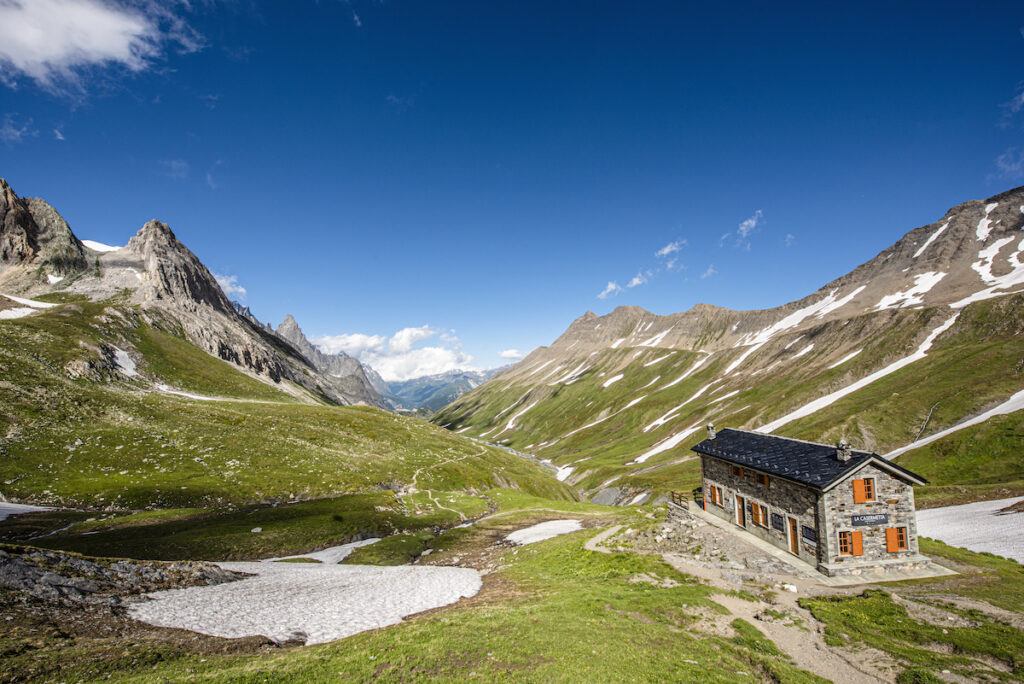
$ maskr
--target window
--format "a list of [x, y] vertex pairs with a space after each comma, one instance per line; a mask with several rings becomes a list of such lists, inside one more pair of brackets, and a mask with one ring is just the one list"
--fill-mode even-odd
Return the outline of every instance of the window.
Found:
[[744, 468], [736, 466], [732, 466], [731, 471], [733, 475], [741, 478], [744, 477]]
[[756, 476], [757, 483], [766, 487], [770, 486], [769, 485], [769, 479], [767, 475], [760, 473], [759, 472]]
[[817, 542], [817, 536], [816, 532], [813, 528], [806, 526], [801, 526], [801, 535], [804, 540], [808, 542], [815, 543]]
[[863, 479], [853, 479], [854, 503], [863, 503], [875, 500], [874, 481], [873, 477]]
[[721, 487], [713, 486], [710, 489], [710, 494], [711, 502], [720, 506], [724, 505], [723, 504], [723, 500]]
[[897, 552], [903, 550], [907, 550], [907, 527], [899, 527], [897, 528], [890, 528], [886, 529], [886, 537], [887, 551], [891, 553]]
[[862, 531], [857, 531], [853, 532], [847, 531], [841, 531], [839, 534], [839, 555], [859, 556], [863, 555], [863, 550]]
[[752, 519], [755, 524], [767, 528], [769, 519], [768, 509], [766, 506], [756, 503], [752, 503]]

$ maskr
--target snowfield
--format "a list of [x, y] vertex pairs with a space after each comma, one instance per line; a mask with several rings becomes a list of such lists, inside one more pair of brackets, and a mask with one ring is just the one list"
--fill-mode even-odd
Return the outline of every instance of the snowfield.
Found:
[[918, 534], [977, 552], [988, 552], [1024, 562], [1024, 535], [1020, 534], [1024, 526], [1024, 513], [997, 514], [997, 511], [1023, 499], [1011, 498], [917, 511]]
[[122, 247], [106, 245], [106, 244], [91, 240], [81, 240], [81, 243], [88, 248], [94, 251], [101, 252], [110, 252], [122, 249]]
[[371, 538], [354, 542], [313, 552], [291, 556], [270, 558], [259, 561], [265, 563], [289, 559], [302, 558], [311, 558], [319, 561], [324, 564], [337, 564], [346, 558], [354, 549], [373, 544], [381, 540], [379, 538]]
[[180, 628], [200, 633], [229, 638], [262, 635], [280, 643], [296, 636], [309, 644], [326, 643], [368, 630], [399, 623], [403, 617], [453, 603], [476, 594], [483, 583], [477, 570], [453, 567], [407, 566], [390, 567], [293, 563], [238, 562], [220, 564], [224, 569], [256, 575], [239, 581], [214, 586], [196, 587], [152, 593], [148, 600], [133, 605], [128, 611], [133, 618], [157, 626]]
[[582, 526], [579, 520], [556, 520], [540, 523], [511, 533], [505, 537], [506, 540], [518, 545], [526, 545], [581, 530]]
[[30, 505], [0, 502], [0, 522], [11, 516], [30, 512], [50, 510], [50, 508]]

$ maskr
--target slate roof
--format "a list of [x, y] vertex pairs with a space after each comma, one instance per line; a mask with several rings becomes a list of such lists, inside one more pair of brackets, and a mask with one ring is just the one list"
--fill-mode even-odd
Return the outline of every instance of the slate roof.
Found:
[[714, 439], [706, 439], [693, 447], [693, 451], [791, 480], [819, 490], [825, 490], [865, 464], [870, 461], [901, 479], [917, 484], [927, 484], [926, 480], [908, 470], [886, 460], [871, 452], [856, 450], [851, 450], [851, 458], [845, 462], [839, 461], [836, 455], [836, 446], [793, 439], [755, 432], [727, 428], [719, 431]]

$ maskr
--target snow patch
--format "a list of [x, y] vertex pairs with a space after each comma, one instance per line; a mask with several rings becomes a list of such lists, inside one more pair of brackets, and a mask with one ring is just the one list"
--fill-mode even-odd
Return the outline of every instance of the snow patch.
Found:
[[610, 348], [615, 349], [616, 349], [628, 338], [620, 338], [613, 343]]
[[884, 457], [888, 459], [894, 458], [908, 451], [921, 447], [955, 432], [984, 422], [995, 416], [1004, 415], [1018, 411], [1024, 410], [1024, 390], [1021, 390], [999, 405], [981, 414], [934, 434], [888, 453]]
[[51, 303], [22, 298], [11, 295], [0, 293], [0, 295], [10, 300], [28, 307], [39, 309], [47, 309], [59, 306], [57, 303]]
[[667, 334], [672, 330], [674, 326], [672, 326], [664, 331], [640, 343], [639, 346], [656, 346], [661, 343]]
[[695, 432], [701, 428], [699, 424], [690, 427], [657, 443], [654, 447], [635, 459], [632, 462], [636, 464], [643, 463], [653, 456], [673, 448]]
[[380, 540], [380, 538], [370, 538], [313, 552], [291, 556], [270, 558], [259, 561], [265, 563], [298, 558], [311, 558], [320, 561], [321, 563], [331, 565], [340, 563], [351, 554], [351, 552], [357, 548], [374, 544]]
[[515, 531], [506, 536], [506, 540], [518, 545], [524, 545], [542, 541], [583, 529], [580, 520], [565, 520], [548, 521]]
[[60, 282], [66, 278], [63, 276], [58, 276], [51, 274], [47, 274], [47, 278], [48, 282], [52, 285]]
[[81, 243], [88, 248], [94, 251], [101, 252], [110, 252], [122, 249], [122, 247], [108, 245], [92, 240], [81, 240]]
[[23, 504], [0, 502], [0, 522], [11, 516], [32, 512], [50, 510], [50, 508]]
[[[662, 390], [672, 387], [688, 377], [698, 369], [712, 356], [709, 353], [708, 355], [700, 359], [692, 366], [680, 376], [671, 382], [660, 388]], [[707, 354], [707, 352], [699, 352], [703, 353]]]
[[[1008, 262], [1012, 268], [1010, 272], [1002, 276], [991, 276], [990, 271], [986, 271], [991, 278], [990, 283], [991, 287], [973, 294], [957, 302], [950, 304], [951, 308], [959, 309], [973, 302], [987, 299], [1005, 294], [1007, 289], [1024, 284], [1024, 261], [1021, 260], [1021, 256], [1024, 251], [1024, 239], [1017, 245], [1017, 251], [1008, 257]], [[971, 265], [977, 271], [976, 264]]]
[[917, 527], [919, 535], [939, 540], [951, 545], [965, 548], [977, 552], [987, 552], [1024, 562], [1024, 537], [1019, 533], [1024, 526], [1024, 513], [997, 513], [1002, 509], [1018, 502], [1021, 498], [1009, 498], [917, 511]]
[[133, 618], [158, 626], [179, 628], [210, 635], [231, 638], [261, 635], [282, 643], [298, 633], [305, 634], [307, 644], [323, 643], [401, 622], [403, 617], [457, 602], [461, 598], [476, 595], [482, 584], [479, 572], [466, 568], [431, 566], [375, 566], [248, 562], [219, 564], [224, 569], [256, 575], [236, 582], [151, 593], [149, 601], [133, 604], [128, 611]]
[[0, 320], [21, 318], [32, 314], [36, 312], [35, 309], [24, 307], [20, 307], [4, 310], [0, 310]]
[[624, 377], [624, 374], [619, 374], [604, 382], [602, 385], [603, 388], [606, 388], [613, 384]]
[[136, 377], [139, 375], [136, 369], [136, 364], [126, 352], [114, 346], [114, 361], [120, 371], [125, 375], [129, 377]]
[[642, 431], [646, 433], [652, 429], [661, 425], [674, 418], [676, 413], [688, 404], [698, 398], [712, 386], [720, 381], [717, 379], [701, 388], [691, 397], [645, 427]]
[[828, 367], [828, 369], [833, 369], [845, 363], [855, 357], [863, 351], [863, 349], [859, 349], [849, 354], [837, 362]]
[[991, 231], [991, 222], [988, 218], [989, 213], [999, 204], [997, 203], [992, 203], [986, 206], [985, 215], [986, 216], [980, 219], [976, 229], [977, 240], [982, 241], [986, 240]]
[[795, 354], [792, 358], [795, 359], [800, 357], [806, 354], [812, 350], [815, 345], [812, 343], [800, 351]]
[[949, 221], [948, 221], [940, 227], [933, 233], [928, 238], [920, 248], [914, 253], [913, 258], [918, 258], [936, 238], [945, 231], [949, 224]]
[[672, 356], [673, 352], [643, 364], [643, 367], [649, 367], [662, 361]]
[[566, 466], [564, 467], [559, 467], [556, 473], [556, 479], [559, 481], [565, 481], [572, 473], [576, 469], [572, 466]]
[[924, 294], [928, 292], [948, 274], [941, 272], [928, 272], [914, 276], [915, 284], [907, 290], [884, 296], [872, 310], [876, 311], [895, 308], [906, 308], [922, 303]]
[[925, 357], [936, 338], [951, 327], [959, 316], [959, 311], [930, 333], [918, 348], [912, 354], [889, 365], [857, 381], [846, 387], [812, 401], [784, 416], [757, 429], [758, 432], [769, 434], [792, 421], [812, 414], [842, 398], [910, 364]]

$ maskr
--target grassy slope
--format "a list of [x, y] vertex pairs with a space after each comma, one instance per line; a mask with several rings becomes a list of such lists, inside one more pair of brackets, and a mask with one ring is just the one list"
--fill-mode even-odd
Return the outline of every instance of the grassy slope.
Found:
[[[506, 552], [480, 595], [451, 607], [422, 614], [393, 627], [363, 633], [331, 644], [256, 654], [195, 654], [136, 639], [125, 645], [99, 635], [90, 639], [37, 637], [32, 648], [11, 652], [5, 664], [13, 674], [48, 663], [52, 677], [64, 680], [110, 678], [117, 681], [220, 681], [247, 682], [367, 680], [391, 681], [464, 680], [497, 681], [740, 681], [816, 682], [822, 681], [793, 667], [751, 622], [732, 621], [733, 635], [709, 635], [700, 616], [705, 611], [725, 613], [708, 587], [649, 556], [632, 553], [602, 554], [586, 551], [582, 543], [596, 531], [589, 530]], [[825, 625], [827, 640], [857, 649], [862, 643], [890, 653], [905, 670], [902, 681], [933, 681], [945, 668], [974, 678], [981, 662], [1003, 664], [985, 672], [996, 680], [1019, 681], [1024, 675], [1019, 665], [1023, 634], [972, 610], [959, 612], [979, 625], [969, 629], [937, 626], [910, 616], [883, 592], [869, 592], [861, 596], [806, 598], [802, 601]], [[1024, 573], [1018, 563], [924, 541], [922, 550], [959, 569], [962, 575], [901, 583], [888, 590], [941, 607], [947, 595], [979, 598], [1011, 610], [1024, 610]], [[447, 531], [432, 543], [438, 563], [462, 555], [515, 528], [558, 514], [530, 512], [534, 505], [564, 509], [562, 516], [584, 517], [608, 510], [577, 503], [553, 503], [505, 491], [497, 493], [505, 515], [495, 515], [470, 528]], [[645, 524], [639, 511], [615, 509], [602, 523]], [[639, 573], [676, 580], [681, 585], [667, 589], [628, 580]]]
[[[466, 395], [437, 415], [434, 422], [508, 443], [511, 447], [536, 453], [563, 465], [582, 459], [577, 472], [587, 472], [578, 485], [591, 490], [614, 476], [629, 475], [615, 484], [684, 490], [696, 485], [696, 464], [675, 465], [704, 434], [699, 430], [672, 449], [653, 456], [644, 465], [625, 465], [658, 442], [686, 428], [712, 419], [720, 425], [756, 427], [911, 353], [920, 342], [921, 331], [933, 329], [950, 316], [949, 309], [888, 311], [821, 325], [788, 352], [782, 348], [797, 335], [782, 336], [752, 355], [728, 378], [723, 372], [744, 350], [720, 353], [685, 380], [668, 389], [659, 389], [696, 363], [697, 353], [679, 350], [663, 361], [644, 366], [666, 355], [666, 349], [608, 349], [589, 359], [594, 367], [571, 385], [535, 385], [551, 367], [519, 383], [499, 378]], [[965, 309], [952, 329], [935, 343], [928, 356], [805, 418], [782, 427], [778, 434], [828, 442], [843, 437], [884, 452], [913, 440], [934, 405], [925, 435], [947, 427], [1000, 401], [1024, 386], [1018, 363], [1024, 358], [1024, 296], [1017, 295], [975, 303]], [[1000, 427], [960, 432], [935, 443], [928, 451], [948, 453], [944, 467], [924, 470], [937, 485], [995, 482], [1024, 481], [1024, 465], [1018, 448], [1024, 415], [1016, 413], [999, 420]], [[829, 353], [841, 338], [854, 339], [871, 334], [860, 355], [833, 370], [813, 361], [817, 353]], [[642, 429], [717, 379], [721, 381], [680, 410], [674, 419], [645, 433]], [[646, 398], [628, 410], [568, 437], [568, 433], [617, 410], [645, 394]], [[517, 419], [514, 430], [486, 432], [536, 401], [540, 402]], [[813, 340], [815, 351], [795, 361], [793, 351]], [[778, 360], [780, 364], [767, 373], [748, 373]], [[626, 377], [604, 389], [603, 382], [620, 372]], [[627, 475], [651, 466], [662, 466], [648, 473]], [[922, 462], [911, 452], [904, 462]]]
[[[501, 481], [537, 494], [562, 499], [572, 494], [541, 468], [503, 451], [476, 445], [424, 422], [369, 408], [296, 404], [290, 396], [253, 379], [166, 332], [136, 324], [134, 310], [124, 307], [109, 311], [104, 304], [77, 302], [25, 319], [0, 322], [0, 435], [0, 490], [7, 498], [94, 506], [113, 505], [121, 508], [211, 506], [262, 501], [327, 497], [409, 484], [418, 472], [417, 487], [444, 490], [490, 489]], [[69, 378], [62, 368], [74, 359], [101, 360], [80, 341], [94, 348], [104, 341], [124, 348], [132, 344], [148, 356], [138, 369], [147, 376], [204, 394], [239, 397], [239, 402], [202, 402], [144, 391], [149, 382], [129, 381], [108, 371], [104, 381]]]

